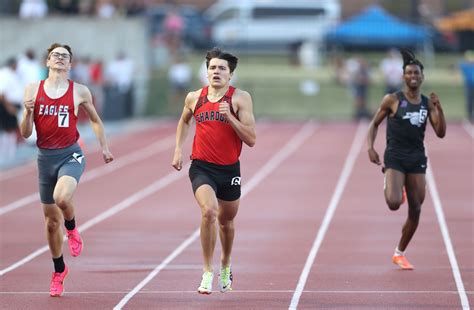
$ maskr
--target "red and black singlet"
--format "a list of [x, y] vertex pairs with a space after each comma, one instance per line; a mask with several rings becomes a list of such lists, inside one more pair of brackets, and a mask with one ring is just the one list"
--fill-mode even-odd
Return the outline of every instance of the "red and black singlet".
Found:
[[242, 141], [235, 131], [228, 122], [223, 115], [219, 114], [219, 104], [222, 102], [229, 102], [231, 113], [238, 118], [232, 107], [232, 98], [235, 88], [231, 86], [222, 98], [216, 102], [210, 102], [207, 96], [208, 92], [208, 87], [204, 87], [202, 90], [194, 110], [194, 116], [196, 123], [196, 130], [193, 145], [191, 159], [197, 159], [216, 164], [223, 165], [230, 165], [236, 163], [239, 159], [242, 147]]

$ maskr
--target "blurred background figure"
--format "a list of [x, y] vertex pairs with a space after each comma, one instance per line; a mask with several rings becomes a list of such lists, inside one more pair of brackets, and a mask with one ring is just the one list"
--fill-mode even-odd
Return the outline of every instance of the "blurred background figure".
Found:
[[348, 79], [351, 92], [353, 99], [354, 112], [353, 115], [354, 120], [358, 120], [372, 117], [368, 109], [368, 92], [370, 84], [370, 68], [368, 62], [364, 58], [360, 57], [356, 57], [354, 58], [350, 58], [346, 63], [346, 67], [348, 74]]
[[85, 5], [89, 4], [91, 0], [80, 0], [82, 1], [74, 0], [49, 0], [48, 3], [50, 3], [51, 8], [51, 12], [55, 14], [66, 15], [75, 15], [79, 13], [79, 3], [84, 6]]
[[174, 63], [169, 67], [168, 74], [168, 80], [170, 85], [171, 91], [171, 96], [169, 96], [169, 102], [168, 104], [170, 108], [176, 105], [181, 105], [184, 101], [186, 95], [190, 90], [192, 79], [192, 69], [190, 65], [186, 62], [183, 54], [181, 53], [176, 55]]
[[123, 51], [119, 51], [115, 59], [111, 60], [106, 67], [106, 81], [105, 100], [106, 104], [104, 107], [104, 119], [119, 119], [132, 116], [133, 110], [133, 96], [134, 70], [134, 62]]
[[182, 34], [185, 24], [184, 20], [179, 11], [179, 7], [174, 4], [173, 5], [166, 15], [163, 22], [163, 28], [165, 32], [165, 39], [167, 43], [169, 49], [171, 53], [178, 50], [181, 46]]
[[379, 68], [382, 74], [384, 80], [385, 86], [385, 93], [392, 93], [397, 91], [401, 89], [403, 80], [402, 81], [403, 73], [403, 61], [400, 56], [398, 51], [394, 49], [390, 49], [388, 52], [386, 57], [381, 60]]
[[96, 15], [101, 18], [105, 18], [105, 19], [113, 17], [116, 13], [117, 9], [114, 3], [110, 0], [98, 0], [96, 3]]
[[30, 48], [28, 48], [23, 55], [18, 58], [17, 67], [18, 74], [19, 74], [22, 81], [24, 88], [28, 84], [39, 80], [43, 78], [42, 71], [42, 65], [36, 57], [34, 50]]
[[37, 19], [45, 17], [48, 13], [48, 8], [47, 4], [45, 0], [22, 0], [20, 5], [19, 12], [19, 17], [22, 19]]
[[464, 60], [461, 61], [459, 66], [463, 76], [464, 80], [465, 92], [467, 113], [467, 117], [470, 122], [474, 122], [474, 63], [474, 51], [466, 51], [465, 54]]
[[[36, 82], [45, 78], [44, 73], [45, 72], [44, 67], [36, 57], [34, 50], [30, 48], [28, 48], [23, 55], [20, 56], [17, 63], [17, 72], [22, 84], [22, 88], [25, 89], [27, 85], [33, 82]], [[33, 145], [36, 143], [36, 131], [33, 125], [32, 133], [26, 141], [28, 144]], [[17, 113], [17, 119], [19, 123], [22, 119], [23, 109], [21, 106]]]
[[0, 151], [0, 165], [14, 159], [16, 152], [18, 132], [18, 124], [17, 115], [22, 107], [23, 91], [22, 82], [17, 70], [17, 62], [15, 58], [9, 58], [7, 61], [5, 66], [0, 69]]

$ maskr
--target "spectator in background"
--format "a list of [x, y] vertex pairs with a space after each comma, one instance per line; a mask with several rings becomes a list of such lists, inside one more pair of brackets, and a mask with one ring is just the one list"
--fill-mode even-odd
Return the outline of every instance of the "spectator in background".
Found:
[[464, 78], [465, 92], [466, 101], [467, 117], [470, 122], [474, 122], [474, 51], [466, 51], [464, 60], [460, 62], [459, 66], [461, 71]]
[[126, 16], [136, 16], [143, 15], [146, 11], [146, 5], [145, 0], [130, 0], [126, 2], [125, 13], [126, 11]]
[[171, 9], [167, 13], [164, 19], [163, 24], [163, 28], [165, 32], [165, 39], [167, 43], [168, 47], [171, 52], [176, 51], [180, 48], [181, 44], [181, 39], [182, 33], [184, 29], [185, 24], [184, 20], [179, 11], [179, 7], [177, 5], [173, 5]]
[[[29, 48], [24, 52], [26, 53], [18, 58], [17, 71], [22, 83], [21, 87], [24, 89], [27, 85], [33, 82], [43, 79], [43, 71], [46, 67], [41, 65], [41, 63], [36, 59], [36, 55], [33, 49]], [[36, 131], [33, 125], [32, 134], [26, 141], [28, 143], [34, 145], [36, 142]], [[17, 113], [17, 119], [20, 123], [22, 116], [22, 109], [20, 108]]]
[[19, 75], [22, 81], [24, 88], [28, 84], [34, 81], [40, 80], [42, 76], [41, 74], [42, 66], [38, 60], [37, 60], [35, 52], [31, 49], [27, 49], [24, 54], [19, 57], [17, 65], [17, 70]]
[[17, 118], [18, 111], [20, 111], [23, 97], [23, 84], [17, 70], [17, 62], [13, 57], [7, 60], [6, 66], [0, 69], [0, 151], [0, 163], [4, 163], [13, 159], [16, 153], [18, 121]]
[[90, 70], [90, 80], [91, 84], [89, 87], [94, 95], [93, 98], [96, 108], [100, 115], [102, 114], [104, 98], [104, 91], [103, 87], [104, 85], [103, 68], [103, 64], [101, 60], [91, 61]]
[[51, 7], [53, 12], [58, 14], [65, 15], [74, 15], [79, 13], [79, 6], [78, 4], [79, 0], [53, 0], [49, 3], [51, 3]]
[[365, 59], [361, 57], [352, 58], [347, 61], [346, 66], [349, 76], [349, 83], [354, 101], [354, 119], [357, 120], [365, 118], [370, 118], [370, 113], [367, 108], [368, 102], [368, 90], [370, 83], [370, 69], [369, 65]]
[[19, 17], [22, 19], [34, 19], [43, 18], [47, 15], [48, 11], [48, 7], [46, 1], [44, 0], [22, 0], [20, 5], [19, 12]]
[[107, 98], [106, 102], [114, 105], [113, 109], [116, 109], [117, 116], [115, 117], [121, 118], [121, 116], [131, 116], [133, 111], [133, 87], [134, 65], [133, 61], [129, 58], [126, 55], [122, 50], [117, 54], [116, 58], [109, 63], [106, 69], [107, 90], [106, 93]]
[[395, 49], [391, 49], [388, 53], [386, 57], [381, 61], [380, 65], [380, 69], [382, 73], [384, 79], [385, 85], [385, 93], [393, 93], [400, 90], [402, 86], [403, 80], [403, 71], [402, 69], [403, 65], [403, 61], [399, 54]]
[[110, 0], [97, 0], [96, 5], [96, 13], [98, 17], [103, 18], [109, 18], [113, 17], [116, 13], [116, 7], [112, 1]]
[[185, 60], [183, 54], [178, 54], [175, 59], [175, 61], [170, 67], [168, 71], [168, 80], [170, 84], [171, 88], [172, 94], [169, 98], [169, 107], [173, 106], [177, 103], [183, 101], [185, 96], [189, 90], [191, 85], [192, 77], [192, 71], [191, 67]]

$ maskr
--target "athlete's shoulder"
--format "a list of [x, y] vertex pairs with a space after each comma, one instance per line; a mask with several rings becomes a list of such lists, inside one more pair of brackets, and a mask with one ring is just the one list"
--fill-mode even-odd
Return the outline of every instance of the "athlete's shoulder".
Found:
[[233, 99], [239, 101], [252, 101], [250, 93], [244, 90], [237, 88], [236, 88], [233, 95]]
[[199, 97], [202, 91], [202, 88], [200, 88], [200, 89], [192, 91], [189, 92], [186, 97], [186, 100], [197, 100]]
[[41, 81], [36, 81], [38, 82], [32, 82], [26, 85], [25, 90], [25, 95], [29, 98], [31, 99], [36, 97], [38, 92]]

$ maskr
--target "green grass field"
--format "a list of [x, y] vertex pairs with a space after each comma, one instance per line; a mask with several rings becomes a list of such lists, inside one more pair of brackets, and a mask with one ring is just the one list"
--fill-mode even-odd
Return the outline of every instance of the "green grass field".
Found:
[[[254, 106], [254, 111], [257, 118], [267, 118], [281, 120], [300, 120], [304, 119], [331, 120], [348, 120], [352, 118], [353, 110], [352, 98], [348, 88], [335, 83], [334, 74], [331, 66], [324, 62], [319, 68], [311, 70], [291, 65], [288, 57], [282, 56], [263, 56], [241, 55], [236, 73], [237, 77], [236, 86], [246, 90], [252, 95]], [[447, 118], [452, 121], [464, 119], [465, 111], [464, 93], [461, 74], [457, 71], [457, 64], [462, 56], [450, 54], [440, 54], [435, 57], [433, 65], [425, 65], [425, 80], [422, 90], [427, 95], [433, 90], [439, 95]], [[152, 75], [147, 111], [147, 115], [178, 116], [181, 112], [184, 98], [179, 99], [175, 102], [171, 102], [168, 84], [165, 70], [155, 70]], [[371, 85], [369, 92], [369, 107], [372, 112], [376, 110], [383, 96], [384, 86], [378, 68], [378, 63], [384, 54], [378, 53], [358, 53], [370, 63], [372, 68]], [[319, 87], [319, 92], [313, 96], [306, 96], [300, 90], [300, 84], [306, 80], [314, 81]], [[204, 53], [190, 55], [189, 60], [194, 72], [197, 71], [204, 57]], [[193, 83], [193, 89], [198, 89], [200, 85], [196, 77]]]

